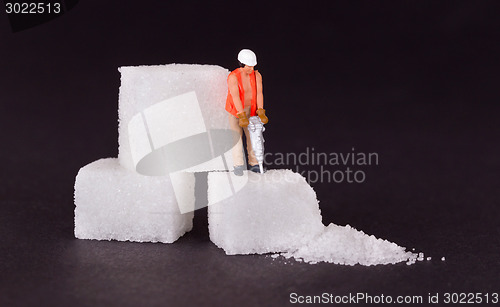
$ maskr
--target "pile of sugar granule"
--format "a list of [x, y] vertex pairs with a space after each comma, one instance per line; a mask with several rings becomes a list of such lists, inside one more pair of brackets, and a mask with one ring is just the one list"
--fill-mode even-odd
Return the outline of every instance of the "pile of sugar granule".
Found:
[[293, 252], [284, 253], [280, 254], [286, 258], [294, 258], [298, 261], [303, 261], [312, 264], [320, 262], [326, 262], [345, 265], [352, 265], [359, 264], [368, 266], [382, 264], [393, 264], [405, 261], [409, 265], [419, 261], [424, 261], [424, 256], [423, 252], [418, 254], [406, 251], [406, 249], [394, 243], [374, 237], [373, 235], [368, 235], [349, 226], [340, 226], [333, 224], [329, 224], [322, 233], [306, 245]]

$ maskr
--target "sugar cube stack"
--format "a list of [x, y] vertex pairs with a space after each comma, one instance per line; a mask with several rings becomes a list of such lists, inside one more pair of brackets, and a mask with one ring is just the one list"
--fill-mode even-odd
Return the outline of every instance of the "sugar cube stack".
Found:
[[[275, 253], [309, 263], [326, 262], [349, 265], [369, 265], [393, 263], [404, 261], [411, 265], [425, 256], [409, 252], [393, 243], [370, 236], [349, 226], [323, 225], [316, 193], [302, 176], [289, 170], [270, 170], [263, 174], [244, 171], [244, 176], [236, 176], [227, 170], [232, 169], [231, 143], [227, 144], [229, 128], [228, 115], [224, 108], [227, 91], [226, 79], [229, 71], [219, 66], [203, 65], [172, 64], [151, 66], [121, 67], [121, 84], [119, 96], [119, 158], [100, 159], [81, 168], [77, 175], [75, 183], [75, 237], [85, 239], [172, 243], [192, 228], [195, 199], [195, 178], [193, 172], [208, 171], [208, 215], [210, 240], [230, 255]], [[175, 161], [184, 167], [172, 167], [171, 161]], [[174, 150], [167, 151], [168, 144], [174, 144]], [[186, 150], [193, 155], [186, 155]]]
[[[122, 167], [116, 158], [109, 158], [96, 161], [81, 168], [76, 178], [75, 187], [75, 237], [81, 239], [87, 239], [171, 243], [175, 241], [186, 232], [191, 230], [192, 226], [193, 212], [181, 214], [168, 176], [143, 176]], [[194, 173], [184, 173], [184, 181], [186, 186], [191, 192], [191, 201], [194, 207]]]
[[[121, 74], [121, 84], [119, 96], [119, 159], [101, 159], [83, 167], [78, 173], [75, 184], [75, 237], [85, 239], [110, 240], [172, 243], [192, 227], [193, 212], [181, 214], [179, 209], [194, 208], [194, 174], [179, 172], [168, 175], [150, 177], [137, 174], [131, 155], [128, 126], [131, 119], [152, 106], [169, 99], [194, 93], [196, 97], [196, 107], [201, 110], [202, 124], [205, 130], [228, 130], [227, 112], [223, 109], [228, 87], [226, 81], [228, 70], [215, 65], [196, 65], [172, 64], [168, 65], [125, 67], [118, 68]], [[195, 166], [185, 171], [195, 171], [227, 168], [212, 164], [208, 161], [199, 167]], [[181, 112], [177, 116], [181, 118], [188, 114]], [[230, 154], [224, 154], [225, 159], [232, 159]], [[144, 138], [143, 143], [148, 146], [148, 140]], [[232, 165], [232, 160], [227, 160], [227, 165]], [[182, 206], [177, 200], [183, 199]]]
[[[318, 202], [314, 191], [300, 174], [287, 170], [270, 170], [263, 174], [245, 172], [245, 176], [238, 177], [231, 173], [219, 172], [211, 172], [208, 176], [208, 197], [209, 203], [208, 212], [210, 240], [230, 255], [239, 254], [260, 254], [274, 252], [293, 251], [305, 245], [323, 231], [324, 227], [322, 223]], [[238, 186], [244, 186], [238, 190]]]

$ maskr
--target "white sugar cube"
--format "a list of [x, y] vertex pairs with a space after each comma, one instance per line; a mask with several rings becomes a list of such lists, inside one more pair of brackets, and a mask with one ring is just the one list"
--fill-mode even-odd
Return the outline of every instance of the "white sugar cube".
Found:
[[[225, 102], [227, 94], [227, 77], [230, 71], [219, 66], [209, 65], [171, 64], [167, 65], [124, 67], [119, 68], [121, 75], [121, 85], [119, 95], [119, 153], [118, 157], [121, 164], [128, 169], [136, 171], [134, 157], [147, 155], [166, 146], [163, 142], [167, 134], [169, 139], [185, 140], [185, 144], [179, 148], [176, 143], [174, 158], [182, 157], [193, 154], [193, 163], [187, 166], [183, 164], [183, 170], [191, 167], [190, 171], [225, 170], [232, 166], [232, 157], [230, 153], [225, 155], [217, 149], [221, 146], [215, 140], [222, 130], [229, 132], [228, 114], [225, 110]], [[223, 145], [230, 145], [232, 140], [230, 135], [225, 135]], [[155, 135], [161, 135], [160, 146], [155, 146]], [[205, 159], [203, 153], [211, 151], [215, 156]], [[207, 142], [206, 132], [210, 133], [211, 142]], [[177, 97], [186, 97], [190, 98], [176, 100]], [[227, 161], [221, 160], [222, 155]], [[197, 147], [192, 144], [199, 143]], [[192, 139], [185, 137], [190, 135]]]
[[[137, 174], [122, 167], [116, 158], [108, 158], [99, 160], [82, 167], [78, 173], [75, 184], [75, 237], [81, 239], [111, 240], [126, 241], [172, 243], [192, 228], [193, 212], [181, 214], [176, 199], [169, 176], [148, 177]], [[194, 173], [184, 173], [183, 178], [186, 187], [183, 191], [183, 198], [194, 205]]]
[[315, 192], [300, 174], [287, 170], [270, 170], [263, 174], [258, 174], [251, 172], [245, 172], [245, 176], [236, 176], [230, 172], [213, 172], [208, 174], [208, 199], [210, 204], [208, 208], [209, 230], [211, 240], [228, 254], [244, 254], [292, 251], [302, 246], [321, 233], [324, 228]]

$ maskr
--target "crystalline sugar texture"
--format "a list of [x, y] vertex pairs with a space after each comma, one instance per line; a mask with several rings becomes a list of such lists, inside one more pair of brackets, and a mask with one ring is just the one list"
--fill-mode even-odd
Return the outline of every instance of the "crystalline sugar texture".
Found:
[[[122, 67], [118, 69], [121, 74], [121, 85], [119, 93], [119, 153], [118, 157], [121, 165], [131, 170], [136, 170], [132, 155], [129, 136], [129, 124], [134, 117], [142, 112], [144, 117], [155, 115], [154, 106], [188, 93], [194, 92], [198, 101], [199, 108], [203, 123], [196, 123], [205, 127], [207, 131], [213, 129], [229, 129], [228, 114], [224, 109], [227, 92], [227, 78], [229, 71], [221, 67], [212, 65], [169, 64], [169, 65]], [[161, 117], [163, 122], [169, 124], [168, 116], [177, 119], [187, 118], [194, 113], [199, 111], [190, 106], [186, 108], [177, 108], [179, 112], [172, 112]], [[179, 135], [186, 132], [191, 125], [187, 127], [172, 127], [173, 131], [167, 131], [175, 137], [176, 129]], [[223, 170], [219, 163], [218, 166], [204, 166], [194, 171]], [[145, 134], [149, 128], [149, 133], [155, 130], [154, 123], [145, 118], [147, 129], [143, 129]], [[150, 150], [147, 137], [142, 137], [146, 151]], [[232, 161], [228, 161], [228, 165], [232, 165]]]
[[418, 255], [414, 253], [408, 252], [404, 248], [386, 240], [378, 239], [372, 235], [368, 235], [349, 226], [339, 226], [331, 223], [322, 234], [301, 247], [295, 252], [284, 254], [285, 257], [293, 257], [297, 259], [301, 259], [308, 263], [327, 262], [346, 265], [353, 265], [358, 264], [365, 265], [392, 264], [408, 260], [408, 264], [414, 264]]
[[322, 222], [316, 194], [301, 175], [288, 170], [270, 170], [263, 174], [257, 174], [246, 171], [244, 176], [239, 177], [229, 172], [211, 172], [208, 177], [208, 196], [209, 204], [208, 211], [210, 239], [228, 254], [249, 254], [254, 253], [261, 254], [265, 253], [296, 250], [321, 233], [324, 228]]
[[[137, 174], [122, 167], [116, 158], [109, 158], [96, 161], [81, 168], [76, 178], [75, 187], [75, 237], [81, 239], [112, 240], [146, 242], [158, 242], [171, 243], [175, 241], [186, 232], [191, 230], [192, 226], [193, 212], [181, 214], [176, 199], [169, 177], [165, 176], [150, 177]], [[185, 195], [194, 206], [194, 173], [184, 173], [184, 178], [187, 195]]]

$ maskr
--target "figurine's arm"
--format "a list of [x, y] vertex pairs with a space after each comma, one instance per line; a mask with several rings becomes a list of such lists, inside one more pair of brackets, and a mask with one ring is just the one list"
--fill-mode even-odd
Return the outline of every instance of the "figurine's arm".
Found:
[[262, 82], [262, 78], [261, 74], [257, 71], [256, 72], [257, 98], [257, 108], [259, 109], [263, 109], [263, 91]]
[[243, 112], [243, 105], [239, 95], [239, 90], [238, 81], [236, 77], [237, 76], [231, 75], [228, 79], [228, 85], [229, 91], [232, 97], [234, 105], [237, 111], [237, 113], [239, 113]]
[[262, 82], [262, 78], [261, 74], [257, 71], [256, 72], [257, 93], [257, 110], [256, 112], [263, 124], [264, 124], [268, 123], [268, 119], [263, 108], [263, 95]]

